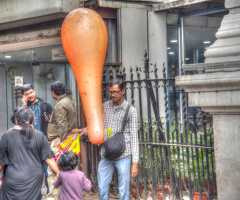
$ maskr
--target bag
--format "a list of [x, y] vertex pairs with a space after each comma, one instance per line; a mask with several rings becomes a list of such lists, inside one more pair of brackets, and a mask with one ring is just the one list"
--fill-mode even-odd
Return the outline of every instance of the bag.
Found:
[[121, 132], [117, 132], [115, 135], [103, 142], [102, 146], [103, 150], [103, 155], [106, 159], [111, 160], [113, 160], [119, 157], [125, 150], [126, 146], [125, 142], [124, 135], [123, 135], [125, 127], [127, 120], [127, 118], [129, 111], [131, 105], [129, 104], [125, 112], [124, 119], [123, 119]]
[[55, 153], [55, 157], [54, 158], [57, 164], [59, 164], [59, 159], [62, 154], [66, 151], [71, 151], [76, 154], [79, 155], [80, 153], [80, 144], [79, 133], [74, 133], [70, 135], [65, 140], [57, 145], [58, 148], [61, 148], [61, 150], [60, 150]]

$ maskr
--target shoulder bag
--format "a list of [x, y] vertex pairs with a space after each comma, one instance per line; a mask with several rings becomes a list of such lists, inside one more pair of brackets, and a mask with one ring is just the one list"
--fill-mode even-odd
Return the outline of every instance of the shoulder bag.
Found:
[[121, 132], [118, 132], [110, 138], [103, 142], [102, 146], [103, 150], [103, 155], [106, 159], [111, 160], [113, 160], [119, 157], [125, 150], [126, 146], [124, 136], [123, 134], [124, 132], [127, 120], [127, 118], [130, 108], [130, 103], [126, 109], [124, 117], [122, 124]]

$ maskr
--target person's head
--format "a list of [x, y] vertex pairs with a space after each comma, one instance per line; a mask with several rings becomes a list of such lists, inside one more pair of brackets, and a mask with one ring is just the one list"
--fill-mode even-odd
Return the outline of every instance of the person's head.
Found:
[[112, 79], [109, 83], [109, 94], [111, 98], [112, 99], [114, 104], [119, 105], [123, 102], [123, 96], [125, 92], [124, 84], [122, 80], [123, 79], [118, 78], [116, 79]]
[[58, 81], [57, 81], [51, 84], [51, 92], [54, 99], [57, 99], [57, 97], [62, 95], [65, 94], [65, 86], [62, 82]]
[[68, 171], [72, 170], [77, 166], [78, 162], [78, 156], [74, 153], [70, 151], [65, 151], [59, 158], [59, 166], [62, 171]]
[[36, 94], [34, 89], [32, 85], [28, 83], [26, 84], [25, 84], [21, 87], [21, 91], [23, 95], [27, 98], [27, 102], [28, 101], [31, 103], [35, 102], [36, 98]]
[[20, 129], [20, 133], [22, 136], [23, 141], [25, 144], [29, 143], [33, 133], [33, 129], [32, 124], [34, 123], [35, 117], [33, 111], [28, 107], [23, 107], [23, 106], [19, 108], [16, 114], [16, 124], [23, 126], [21, 130]]

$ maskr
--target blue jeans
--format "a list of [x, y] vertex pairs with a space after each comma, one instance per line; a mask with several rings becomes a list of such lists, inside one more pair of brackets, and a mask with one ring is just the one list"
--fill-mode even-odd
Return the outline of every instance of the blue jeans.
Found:
[[47, 173], [48, 166], [46, 162], [44, 161], [43, 160], [43, 164], [45, 176], [45, 183], [47, 190], [47, 195], [49, 192], [48, 180], [47, 182], [48, 179], [48, 171]]
[[109, 160], [101, 156], [101, 160], [98, 167], [98, 190], [99, 200], [108, 200], [109, 198], [109, 188], [111, 181], [115, 166], [116, 167], [118, 175], [119, 193], [119, 199], [122, 200], [129, 200], [130, 182], [131, 159], [131, 156], [127, 156], [127, 157], [117, 160]]

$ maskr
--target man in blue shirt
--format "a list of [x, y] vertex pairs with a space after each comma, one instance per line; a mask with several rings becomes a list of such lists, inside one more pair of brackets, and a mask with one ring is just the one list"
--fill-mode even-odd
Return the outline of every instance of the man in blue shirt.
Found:
[[[36, 93], [32, 85], [28, 83], [23, 85], [21, 89], [23, 97], [22, 100], [22, 105], [21, 105], [16, 108], [15, 109], [13, 114], [11, 118], [11, 120], [15, 125], [15, 115], [17, 111], [20, 106], [26, 106], [30, 107], [33, 111], [35, 115], [34, 129], [43, 132], [43, 133], [48, 139], [47, 133], [47, 129], [49, 120], [53, 110], [52, 106], [47, 102], [43, 101], [40, 97], [36, 97]], [[48, 175], [47, 170], [48, 166], [45, 161], [43, 163], [45, 175], [45, 184], [47, 188], [47, 194], [49, 190], [47, 179]]]

